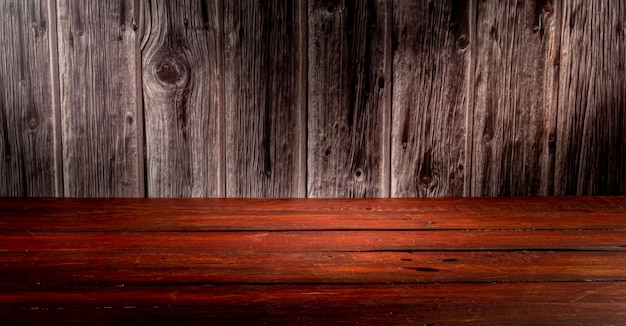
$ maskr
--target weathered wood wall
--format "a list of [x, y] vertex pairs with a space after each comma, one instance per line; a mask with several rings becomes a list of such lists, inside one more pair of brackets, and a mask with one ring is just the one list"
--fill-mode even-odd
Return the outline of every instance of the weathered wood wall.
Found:
[[0, 196], [157, 197], [410, 197], [593, 194], [626, 194], [626, 5], [620, 0], [429, 0], [326, 0], [175, 0], [0, 0]]

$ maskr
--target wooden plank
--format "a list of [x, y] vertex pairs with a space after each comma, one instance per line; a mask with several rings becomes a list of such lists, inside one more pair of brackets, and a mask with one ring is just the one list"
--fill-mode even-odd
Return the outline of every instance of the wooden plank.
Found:
[[54, 62], [56, 58], [56, 33], [55, 8], [49, 8], [50, 4], [46, 1], [13, 1], [1, 0], [0, 5], [0, 80], [0, 178], [0, 196], [59, 196], [63, 195], [60, 144], [59, 109], [56, 93], [58, 89], [58, 77]]
[[[623, 272], [626, 268], [625, 197], [522, 197], [518, 198], [367, 199], [15, 199], [0, 199], [0, 320], [1, 324], [71, 322], [95, 320], [104, 322], [131, 321], [160, 323], [192, 318], [213, 323], [294, 323], [332, 323], [349, 321], [378, 324], [428, 323], [493, 325], [510, 324], [623, 324], [626, 287]], [[396, 223], [408, 228], [418, 222], [420, 230], [394, 230]], [[436, 217], [445, 228], [428, 230], [439, 223], [423, 222]], [[287, 231], [269, 231], [262, 228], [281, 225]], [[338, 224], [347, 230], [328, 229]], [[483, 220], [494, 229], [485, 230]], [[457, 229], [445, 229], [446, 225], [456, 225]], [[166, 232], [177, 228], [185, 232]], [[474, 224], [473, 228], [458, 227]]]
[[620, 230], [626, 229], [626, 197], [515, 197], [517, 198], [373, 199], [165, 199], [156, 201], [147, 199], [9, 199], [0, 200], [0, 227], [1, 232], [90, 231], [123, 231], [128, 230], [145, 231], [286, 230]]
[[[526, 303], [600, 303], [621, 302], [626, 299], [626, 282], [572, 282], [566, 283], [555, 282], [551, 283], [498, 283], [476, 284], [469, 283], [433, 284], [389, 284], [383, 285], [365, 284], [358, 287], [334, 284], [278, 285], [193, 285], [179, 286], [166, 285], [157, 288], [140, 284], [104, 284], [94, 289], [85, 289], [76, 285], [58, 288], [42, 282], [39, 288], [26, 291], [22, 289], [9, 290], [0, 294], [0, 303], [5, 307], [27, 303], [53, 307], [63, 306], [67, 307], [102, 306], [113, 303], [117, 307], [134, 305], [145, 306], [157, 301], [166, 302], [173, 307], [202, 305], [208, 308], [214, 305], [244, 306], [253, 302], [266, 303], [272, 302], [276, 303], [300, 305], [304, 303], [317, 301], [329, 303], [335, 302], [337, 307], [353, 303], [357, 306], [370, 306], [376, 304], [397, 304], [418, 305], [430, 302], [483, 303], [514, 302], [523, 296]], [[81, 295], [67, 295], [66, 290]], [[171, 295], [176, 291], [176, 300], [172, 300]], [[382, 299], [375, 302], [371, 300], [372, 297]]]
[[626, 285], [621, 282], [612, 283], [572, 282], [539, 284], [439, 284], [417, 285], [364, 285], [357, 287], [336, 285], [278, 286], [182, 286], [151, 288], [128, 285], [120, 285], [86, 290], [66, 288], [53, 291], [45, 290], [34, 290], [26, 292], [3, 292], [0, 296], [0, 320], [5, 324], [35, 324], [74, 321], [78, 323], [107, 324], [117, 321], [127, 323], [135, 321], [143, 323], [168, 324], [179, 323], [181, 319], [218, 324], [335, 324], [339, 323], [417, 325], [461, 324], [468, 325], [590, 325], [623, 324], [626, 320], [623, 314], [626, 291]]
[[147, 193], [149, 197], [224, 197], [223, 122], [224, 93], [223, 82], [224, 76], [222, 46], [223, 42], [222, 1], [182, 1], [150, 1], [142, 0], [141, 4], [144, 9], [142, 39], [143, 90], [146, 132], [147, 170]]
[[58, 0], [57, 5], [59, 35], [58, 39], [63, 152], [64, 190], [66, 196], [77, 197], [130, 197], [143, 196], [142, 118], [140, 89], [138, 85], [140, 65], [138, 36], [136, 31], [139, 11], [134, 0], [107, 2]]
[[231, 197], [305, 197], [306, 169], [306, 34], [306, 1], [275, 0], [271, 1], [225, 1], [224, 6], [225, 49], [226, 161], [226, 196]]
[[323, 324], [408, 325], [475, 325], [486, 326], [510, 325], [514, 326], [537, 325], [592, 325], [622, 325], [625, 321], [623, 314], [623, 302], [593, 303], [534, 303], [530, 304], [510, 302], [502, 303], [430, 303], [415, 305], [406, 304], [394, 305], [380, 304], [354, 307], [350, 304], [336, 308], [332, 303], [320, 306], [319, 302], [312, 301], [303, 306], [295, 306], [287, 304], [277, 305], [271, 302], [260, 304], [251, 303], [247, 306], [227, 306], [221, 305], [181, 307], [172, 307], [168, 305], [148, 307], [123, 306], [103, 306], [73, 309], [61, 308], [57, 310], [34, 306], [6, 311], [0, 311], [0, 320], [9, 325], [65, 324], [69, 322], [92, 325], [133, 324], [169, 325], [191, 320], [195, 323], [215, 325], [281, 325], [304, 324], [319, 325]]
[[[14, 258], [4, 258], [10, 261], [42, 256], [47, 257], [46, 252], [62, 252], [66, 255], [76, 253], [105, 256], [108, 252], [115, 256], [119, 251], [133, 258], [137, 256], [149, 256], [153, 252], [170, 255], [178, 254], [193, 257], [208, 254], [219, 255], [230, 254], [235, 255], [252, 252], [261, 253], [335, 252], [426, 251], [499, 251], [506, 250], [515, 251], [532, 250], [553, 251], [617, 251], [626, 252], [626, 235], [624, 231], [528, 230], [484, 231], [480, 230], [462, 231], [457, 230], [405, 231], [380, 230], [318, 231], [258, 231], [228, 230], [224, 232], [171, 232], [158, 230], [158, 236], [153, 232], [142, 230], [113, 231], [101, 229], [104, 234], [92, 231], [88, 232], [70, 232], [66, 230], [56, 233], [49, 231], [28, 231], [17, 233], [2, 232], [3, 237], [0, 241], [4, 251], [14, 253]], [[146, 242], [150, 244], [149, 248], [143, 247]], [[454, 253], [446, 253], [442, 255], [454, 255]], [[180, 243], [185, 243], [185, 247], [181, 247]]]
[[471, 195], [478, 196], [550, 194], [553, 181], [553, 161], [555, 127], [553, 121], [556, 116], [554, 98], [556, 90], [554, 63], [557, 59], [556, 51], [559, 42], [557, 33], [558, 23], [559, 1], [534, 0], [513, 2], [507, 1], [496, 3], [478, 2], [475, 59], [475, 100], [472, 104], [474, 127], [471, 178]]
[[622, 1], [613, 0], [597, 2], [577, 1], [565, 1], [563, 10], [559, 83], [559, 98], [556, 153], [555, 194], [617, 194], [624, 193], [626, 189], [626, 86], [623, 81], [626, 77], [626, 46], [624, 17], [626, 16], [626, 7]]
[[308, 197], [387, 197], [389, 193], [389, 134], [391, 74], [391, 46], [392, 2], [387, 0], [363, 1], [309, 1], [309, 16], [308, 123]]
[[[117, 239], [107, 239], [107, 234], [95, 238], [95, 244], [102, 243], [98, 248], [82, 244], [81, 238], [88, 240], [89, 236], [71, 238], [60, 235], [47, 240], [45, 236], [30, 235], [31, 242], [23, 245], [3, 238], [3, 250], [0, 254], [0, 289], [10, 288], [14, 284], [59, 283], [88, 285], [93, 284], [152, 284], [156, 286], [165, 283], [220, 284], [273, 283], [336, 283], [340, 284], [441, 283], [540, 282], [623, 281], [626, 268], [626, 256], [623, 252], [545, 251], [456, 251], [448, 252], [426, 251], [326, 251], [313, 245], [306, 250], [283, 252], [266, 252], [252, 248], [244, 250], [222, 246], [220, 252], [213, 252], [186, 240], [194, 236], [169, 239], [161, 234], [151, 234], [148, 239], [137, 233], [117, 234]], [[175, 240], [168, 248], [160, 243]], [[248, 237], [248, 242], [255, 242], [255, 237]], [[46, 243], [56, 245], [47, 248]]]
[[393, 77], [394, 81], [393, 104], [392, 165], [391, 197], [426, 197], [459, 196], [464, 194], [466, 171], [465, 165], [466, 125], [470, 71], [469, 67], [471, 51], [470, 46], [470, 2], [463, 1], [440, 0], [436, 1], [394, 1], [394, 46]]

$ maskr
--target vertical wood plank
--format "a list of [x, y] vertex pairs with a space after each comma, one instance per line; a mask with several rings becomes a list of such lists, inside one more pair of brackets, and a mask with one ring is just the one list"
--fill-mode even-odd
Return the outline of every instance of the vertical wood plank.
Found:
[[394, 1], [394, 68], [392, 159], [392, 197], [422, 197], [459, 196], [464, 194], [466, 125], [469, 84], [469, 57], [471, 52], [469, 44], [469, 4], [465, 1], [438, 0], [434, 1]]
[[55, 72], [51, 63], [56, 58], [49, 44], [55, 40], [54, 17], [47, 1], [18, 1], [0, 0], [0, 197], [13, 196], [57, 196], [62, 195], [61, 173], [57, 118], [58, 114], [55, 91]]
[[554, 125], [550, 119], [554, 118], [553, 94], [555, 90], [554, 76], [555, 49], [558, 45], [555, 35], [555, 1], [547, 0], [507, 1], [490, 2], [478, 1], [477, 6], [475, 92], [473, 107], [473, 162], [471, 178], [472, 186], [471, 194], [475, 196], [518, 195], [530, 195], [549, 194], [553, 178], [553, 166], [550, 162], [550, 145], [554, 140]]
[[306, 9], [304, 0], [272, 0], [268, 1], [225, 1], [225, 92], [226, 116], [225, 123], [226, 141], [226, 196], [231, 197], [304, 197], [306, 174], [304, 167], [306, 145], [305, 141], [306, 87], [306, 47], [303, 41], [306, 37]]
[[309, 9], [308, 130], [308, 197], [387, 197], [389, 193], [389, 176], [388, 165], [385, 161], [389, 159], [389, 135], [391, 72], [391, 0], [350, 1], [334, 0], [330, 1], [309, 1]]
[[65, 195], [75, 197], [128, 197], [143, 196], [143, 162], [141, 146], [141, 115], [139, 111], [141, 101], [137, 85], [139, 58], [137, 34], [137, 21], [138, 9], [134, 0], [105, 1], [83, 1], [57, 0], [59, 55], [60, 93], [64, 166], [64, 181]]
[[556, 157], [556, 180], [555, 193], [560, 194], [623, 194], [626, 190], [626, 85], [626, 46], [625, 31], [626, 5], [621, 0], [597, 1], [564, 1], [563, 11], [559, 84], [559, 96]]
[[147, 161], [147, 192], [149, 197], [212, 197], [224, 195], [222, 140], [223, 98], [222, 13], [222, 2], [204, 0], [154, 1], [142, 0], [143, 14], [142, 41], [144, 112], [145, 118]]

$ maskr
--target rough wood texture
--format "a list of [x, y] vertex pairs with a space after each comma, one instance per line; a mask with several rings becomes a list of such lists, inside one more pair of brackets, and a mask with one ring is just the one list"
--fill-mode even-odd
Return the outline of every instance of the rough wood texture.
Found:
[[[547, 245], [537, 249], [532, 246], [522, 250], [511, 247], [503, 249], [464, 247], [453, 249], [423, 249], [418, 246], [411, 246], [409, 237], [399, 238], [377, 246], [366, 245], [385, 236], [384, 232], [359, 232], [351, 246], [342, 245], [343, 232], [315, 232], [314, 241], [306, 241], [306, 233], [297, 232], [257, 249], [256, 242], [270, 241], [268, 232], [218, 234], [219, 238], [231, 237], [239, 240], [213, 241], [214, 234], [145, 233], [62, 234], [25, 233], [17, 235], [4, 235], [0, 242], [10, 252], [0, 254], [0, 287], [21, 286], [25, 284], [71, 284], [92, 285], [95, 281], [119, 284], [152, 284], [156, 287], [169, 283], [192, 284], [238, 284], [243, 283], [282, 284], [299, 283], [303, 284], [340, 283], [368, 284], [385, 283], [478, 283], [501, 282], [550, 282], [621, 281], [626, 269], [626, 255], [623, 250], [600, 252], [592, 245], [592, 252], [578, 251], [590, 245], [564, 249]], [[611, 249], [602, 243], [602, 249]]]
[[0, 200], [0, 312], [1, 324], [82, 322], [108, 324], [117, 321], [173, 323], [190, 320], [222, 324], [301, 323], [423, 324], [518, 325], [600, 325], [625, 323], [626, 285], [624, 280], [626, 240], [626, 197], [528, 197], [524, 198], [494, 198], [350, 200], [296, 199], [10, 199]]
[[[0, 218], [0, 229], [13, 232], [26, 229], [36, 232], [48, 232], [54, 230], [62, 230], [70, 232], [89, 232], [102, 231], [121, 232], [125, 230], [146, 231], [200, 231], [219, 230], [223, 231], [340, 230], [441, 230], [522, 230], [534, 228], [538, 230], [601, 230], [620, 229], [624, 223], [624, 197], [581, 197], [574, 199], [566, 197], [513, 197], [509, 198], [483, 198], [479, 200], [473, 198], [399, 199], [360, 200], [328, 199], [307, 200], [289, 199], [210, 199], [162, 199], [157, 201], [149, 199], [34, 199], [18, 198], [1, 201]], [[150, 223], [145, 222], [146, 216], [150, 216]]]
[[1, 0], [0, 5], [0, 179], [0, 196], [63, 196], [61, 167], [61, 159], [58, 118], [58, 106], [56, 94], [58, 83], [56, 72], [56, 38], [54, 8], [49, 8], [49, 3], [45, 1], [15, 1]]
[[[347, 286], [337, 285], [298, 285], [190, 286], [150, 287], [118, 284], [96, 289], [68, 289], [74, 296], [48, 290], [14, 291], [0, 293], [0, 301], [5, 307], [0, 313], [0, 319], [10, 324], [48, 324], [58, 321], [92, 324], [109, 325], [113, 323], [178, 324], [182, 322], [205, 323], [213, 325], [254, 324], [278, 324], [282, 325], [305, 324], [425, 325], [617, 325], [624, 324], [623, 308], [626, 286], [621, 282], [589, 282], [585, 283], [505, 284], [436, 284], [418, 285], [408, 284]], [[156, 307], [151, 305], [156, 302], [164, 305]], [[25, 306], [31, 309], [20, 310]]]
[[222, 2], [205, 0], [157, 1], [142, 0], [142, 6], [144, 14], [142, 48], [144, 107], [146, 132], [147, 170], [147, 194], [151, 197], [207, 197], [224, 196], [223, 155], [223, 109], [224, 105], [222, 39]]
[[394, 5], [393, 79], [394, 83], [393, 104], [392, 166], [391, 196], [396, 197], [426, 197], [459, 196], [464, 194], [465, 164], [466, 121], [469, 81], [469, 60], [471, 52], [469, 45], [469, 2], [443, 0], [435, 1], [395, 1]]
[[59, 0], [57, 4], [61, 116], [62, 124], [64, 191], [66, 196], [97, 197], [126, 197], [143, 196], [142, 116], [140, 111], [141, 101], [140, 89], [138, 84], [140, 65], [139, 47], [136, 30], [139, 10], [135, 1], [129, 0], [104, 2]]
[[225, 121], [226, 145], [226, 196], [231, 197], [304, 197], [306, 180], [306, 40], [306, 1], [273, 0], [269, 1], [224, 1], [225, 31], [226, 116]]
[[612, 0], [610, 1], [564, 1], [563, 16], [561, 26], [562, 33], [561, 42], [560, 74], [556, 155], [555, 194], [607, 194], [624, 193], [626, 189], [626, 84], [626, 38], [626, 6], [623, 1]]
[[163, 197], [418, 197], [522, 195], [626, 194], [626, 7], [621, 0], [584, 1], [544, 0], [505, 1], [488, 0], [328, 0], [211, 1], [207, 0], [0, 0], [0, 196]]
[[550, 156], [550, 137], [554, 137], [554, 125], [549, 122], [555, 115], [552, 99], [556, 90], [553, 78], [557, 57], [558, 39], [554, 34], [559, 23], [554, 14], [556, 1], [533, 0], [527, 1], [478, 2], [476, 27], [475, 72], [475, 100], [473, 104], [473, 152], [471, 182], [471, 196], [532, 195], [546, 194], [551, 187], [554, 167]]
[[391, 69], [391, 0], [346, 1], [309, 1], [308, 129], [308, 197], [387, 197], [389, 193], [389, 136]]

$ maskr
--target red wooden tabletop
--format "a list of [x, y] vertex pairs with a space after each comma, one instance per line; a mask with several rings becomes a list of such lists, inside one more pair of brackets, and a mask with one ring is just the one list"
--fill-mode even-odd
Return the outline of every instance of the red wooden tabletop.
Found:
[[441, 324], [512, 325], [626, 324], [626, 197], [520, 197], [506, 198], [376, 199], [0, 199], [0, 324], [148, 322], [152, 323], [195, 322], [262, 324], [310, 324], [333, 323], [437, 325]]

